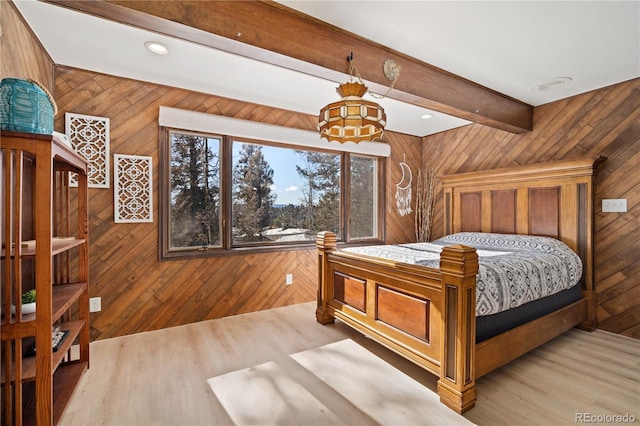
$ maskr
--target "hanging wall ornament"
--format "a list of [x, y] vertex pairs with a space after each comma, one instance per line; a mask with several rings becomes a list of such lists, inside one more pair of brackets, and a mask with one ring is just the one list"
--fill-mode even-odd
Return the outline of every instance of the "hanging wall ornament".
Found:
[[153, 222], [153, 208], [152, 157], [148, 156], [125, 155], [121, 154], [114, 154], [114, 222], [118, 223]]
[[[110, 148], [109, 144], [110, 134], [110, 118], [93, 116], [66, 112], [65, 115], [65, 132], [71, 142], [73, 149], [86, 159], [88, 164], [88, 186], [91, 188], [109, 188], [110, 184], [109, 177], [110, 170], [109, 153]], [[70, 181], [70, 186], [77, 187], [77, 182], [73, 174]]]
[[396, 184], [396, 193], [395, 195], [398, 212], [400, 216], [404, 216], [412, 212], [411, 204], [412, 198], [412, 172], [409, 166], [404, 161], [399, 163], [402, 170], [402, 178], [400, 182]]

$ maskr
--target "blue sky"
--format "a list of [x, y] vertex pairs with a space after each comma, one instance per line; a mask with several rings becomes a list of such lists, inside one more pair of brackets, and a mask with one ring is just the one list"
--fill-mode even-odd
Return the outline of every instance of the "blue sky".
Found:
[[[298, 154], [292, 149], [267, 146], [262, 145], [262, 152], [266, 160], [274, 171], [274, 185], [271, 190], [277, 195], [275, 204], [289, 204], [300, 205], [303, 197], [302, 189], [303, 187], [303, 181], [296, 171], [296, 164], [302, 164], [302, 156]], [[234, 143], [233, 155], [234, 163], [239, 154], [241, 145]]]

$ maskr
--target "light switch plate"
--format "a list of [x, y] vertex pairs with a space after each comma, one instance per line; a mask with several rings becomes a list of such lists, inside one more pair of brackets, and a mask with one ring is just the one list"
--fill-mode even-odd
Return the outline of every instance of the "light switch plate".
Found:
[[602, 199], [602, 212], [627, 212], [627, 199]]

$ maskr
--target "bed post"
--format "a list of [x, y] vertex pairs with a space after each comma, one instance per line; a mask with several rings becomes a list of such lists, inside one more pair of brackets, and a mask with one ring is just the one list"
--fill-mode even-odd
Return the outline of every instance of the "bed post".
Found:
[[475, 314], [476, 304], [476, 292], [475, 283], [478, 270], [478, 256], [474, 248], [461, 245], [456, 245], [443, 248], [441, 255], [440, 266], [442, 277], [442, 287], [444, 292], [443, 319], [443, 343], [441, 347], [440, 377], [437, 387], [441, 402], [459, 413], [463, 413], [473, 407], [476, 401], [475, 370], [476, 320]]
[[324, 231], [317, 234], [316, 243], [318, 251], [318, 286], [317, 301], [316, 318], [319, 323], [324, 324], [328, 324], [334, 322], [334, 317], [329, 312], [327, 306], [329, 298], [329, 280], [332, 278], [327, 276], [328, 272], [328, 264], [326, 256], [327, 252], [336, 249], [336, 235], [329, 231]]

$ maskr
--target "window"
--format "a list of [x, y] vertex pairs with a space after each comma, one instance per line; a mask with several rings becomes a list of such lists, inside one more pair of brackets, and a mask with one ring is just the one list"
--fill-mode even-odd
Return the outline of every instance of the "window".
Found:
[[276, 243], [314, 241], [317, 233], [322, 230], [330, 230], [339, 234], [340, 224], [340, 154], [295, 150], [290, 148], [270, 146], [239, 141], [233, 141], [232, 220], [232, 246], [259, 243]]
[[376, 189], [380, 186], [378, 179], [377, 161], [372, 158], [357, 156], [352, 155], [350, 165], [350, 236], [352, 240], [358, 239], [375, 238], [378, 236], [378, 192]]
[[382, 192], [380, 158], [341, 152], [322, 151], [299, 146], [278, 144], [240, 138], [162, 128], [160, 208], [161, 226], [160, 258], [219, 255], [251, 249], [262, 250], [303, 247], [314, 245], [317, 232], [327, 230], [335, 232], [340, 241], [381, 241], [380, 202]]
[[169, 226], [169, 249], [182, 248], [221, 247], [220, 204], [220, 154], [221, 138], [217, 137], [170, 131], [169, 135], [170, 151]]

